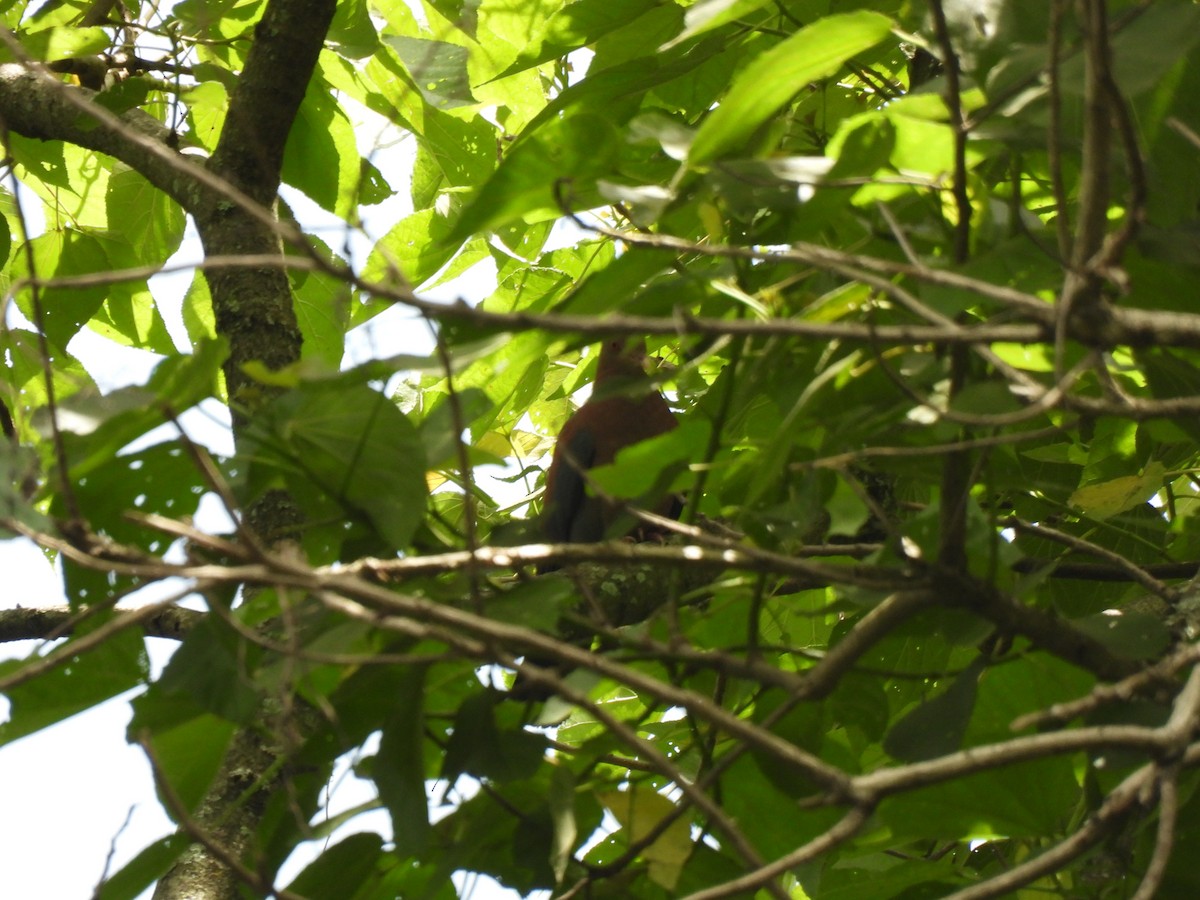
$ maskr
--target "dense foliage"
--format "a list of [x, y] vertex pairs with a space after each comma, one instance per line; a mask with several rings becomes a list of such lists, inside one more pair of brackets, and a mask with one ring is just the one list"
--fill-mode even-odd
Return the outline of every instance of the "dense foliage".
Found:
[[[184, 0], [169, 9], [136, 0], [4, 3], [0, 95], [7, 173], [0, 200], [5, 317], [3, 528], [57, 556], [70, 609], [0, 613], [4, 639], [44, 637], [45, 647], [0, 669], [11, 712], [0, 739], [8, 743], [136, 686], [129, 740], [152, 761], [163, 805], [181, 828], [106, 880], [99, 898], [132, 897], [158, 881], [158, 897], [452, 898], [451, 872], [481, 872], [518, 891], [569, 897], [915, 898], [1196, 896], [1200, 690], [1193, 577], [1200, 559], [1200, 313], [1200, 7], [1187, 0], [935, 0], [924, 2], [557, 0]], [[681, 426], [590, 473], [592, 489], [639, 506], [669, 490], [687, 497], [677, 534], [652, 542], [548, 547], [533, 524], [552, 440], [593, 376], [596, 342], [617, 335], [644, 335]], [[162, 357], [148, 381], [102, 395], [72, 349], [82, 330]], [[331, 765], [352, 753], [393, 824], [385, 836], [323, 809]], [[344, 362], [348, 332], [386, 312], [419, 353]], [[179, 417], [203, 402], [227, 410], [237, 452], [213, 454]], [[195, 275], [183, 298], [154, 296], [147, 281], [182, 248]], [[286, 888], [275, 874], [299, 844], [340, 832]], [[224, 503], [237, 527], [218, 535], [192, 521], [204, 495]], [[160, 678], [146, 664], [148, 634], [182, 642]], [[455, 303], [430, 298], [464, 273], [491, 293]], [[372, 207], [407, 210], [372, 242]], [[166, 600], [138, 607], [139, 591], [163, 584]], [[517, 671], [539, 691], [508, 693]]]

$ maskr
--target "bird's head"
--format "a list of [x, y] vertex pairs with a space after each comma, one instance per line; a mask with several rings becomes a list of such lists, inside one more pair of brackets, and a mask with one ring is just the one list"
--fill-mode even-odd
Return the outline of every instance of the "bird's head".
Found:
[[644, 376], [646, 355], [644, 340], [636, 337], [612, 338], [604, 342], [601, 347], [597, 370], [596, 383], [600, 383], [608, 379], [619, 377], [631, 378]]

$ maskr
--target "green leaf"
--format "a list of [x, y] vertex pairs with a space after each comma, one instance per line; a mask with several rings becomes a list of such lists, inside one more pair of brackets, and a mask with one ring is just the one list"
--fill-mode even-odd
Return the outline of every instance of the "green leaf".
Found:
[[207, 341], [213, 341], [217, 338], [215, 319], [207, 281], [201, 272], [196, 272], [184, 295], [182, 313], [189, 341], [194, 345]]
[[[212, 393], [226, 349], [223, 341], [202, 341], [194, 347], [193, 354], [168, 358], [156, 366], [146, 386], [121, 389], [102, 396], [81, 392], [59, 403], [57, 423], [62, 432], [73, 478], [82, 478], [109, 460], [125, 445], [166, 421], [168, 409], [174, 415], [181, 414]], [[41, 427], [49, 429], [47, 411], [41, 420]]]
[[892, 726], [884, 741], [884, 749], [894, 758], [904, 762], [918, 762], [954, 752], [960, 749], [974, 709], [979, 678], [987, 662], [980, 656], [953, 679], [946, 689], [921, 703]]
[[575, 798], [577, 782], [573, 773], [565, 767], [556, 767], [551, 775], [548, 797], [548, 805], [554, 828], [554, 838], [552, 846], [551, 863], [557, 880], [560, 884], [572, 859], [572, 854], [578, 838], [578, 825], [575, 813]]
[[380, 170], [370, 159], [364, 158], [361, 164], [361, 169], [357, 191], [357, 202], [364, 206], [376, 205], [394, 196], [396, 192]]
[[529, 40], [515, 61], [495, 78], [503, 78], [518, 72], [567, 55], [572, 51], [593, 43], [605, 35], [634, 21], [658, 6], [657, 2], [648, 3], [644, 0], [577, 0], [565, 4], [540, 23], [540, 32], [534, 40]]
[[689, 164], [698, 166], [740, 149], [757, 129], [811, 82], [833, 74], [852, 56], [869, 49], [887, 37], [892, 27], [891, 19], [879, 13], [860, 11], [821, 18], [754, 59], [737, 78], [717, 109], [708, 116], [697, 133], [689, 154]]
[[[776, 711], [785, 700], [778, 692], [772, 692], [761, 698], [756, 708], [756, 717], [763, 719], [775, 719], [770, 729], [772, 733], [815, 755], [819, 755], [822, 735], [827, 729], [826, 709], [816, 703], [802, 703], [789, 710], [780, 718], [775, 717]], [[800, 769], [782, 761], [775, 755], [765, 750], [755, 749], [750, 752], [758, 769], [782, 796], [790, 798], [811, 795], [819, 789], [819, 785]]]
[[135, 900], [164, 875], [177, 858], [191, 843], [191, 838], [180, 830], [151, 844], [138, 853], [128, 864], [105, 880], [96, 891], [95, 900]]
[[119, 237], [138, 254], [140, 265], [166, 261], [181, 245], [187, 218], [182, 208], [135, 170], [118, 167], [109, 179], [105, 198], [108, 209], [108, 218], [112, 225], [111, 233]]
[[[1200, 395], [1200, 367], [1181, 354], [1163, 349], [1137, 353], [1138, 369], [1143, 372], [1152, 396], [1157, 399]], [[1195, 440], [1200, 441], [1200, 423], [1195, 422], [1193, 417], [1176, 417], [1175, 422]]]
[[[897, 897], [906, 900], [923, 900], [950, 895], [957, 886], [971, 884], [962, 871], [966, 866], [956, 865], [951, 859], [933, 860], [924, 858], [911, 861], [904, 861], [880, 853], [864, 856], [857, 856], [821, 875], [819, 895], [823, 900], [892, 900]], [[935, 880], [939, 872], [945, 880]]]
[[[46, 515], [36, 508], [32, 500], [37, 488], [37, 481], [40, 471], [40, 464], [36, 453], [31, 447], [23, 446], [14, 441], [5, 440], [0, 443], [0, 518], [9, 519], [39, 531], [50, 533], [54, 527]], [[0, 527], [0, 540], [17, 536]]]
[[[140, 631], [126, 628], [109, 636], [86, 652], [71, 657], [70, 646], [90, 629], [82, 629], [56, 651], [68, 654], [66, 661], [20, 683], [6, 691], [11, 707], [8, 721], [0, 725], [0, 745], [6, 744], [81, 712], [142, 683], [148, 676], [148, 663]], [[39, 666], [43, 654], [35, 653], [25, 660], [8, 660], [0, 663], [0, 678], [17, 676], [27, 666]], [[111, 615], [92, 620], [92, 627], [97, 627]]]
[[381, 799], [391, 816], [396, 852], [406, 855], [423, 852], [430, 836], [428, 809], [425, 788], [424, 737], [424, 668], [412, 667], [396, 695], [383, 727], [379, 751], [374, 761], [373, 776]]
[[685, 17], [685, 30], [665, 46], [672, 46], [746, 17], [760, 8], [769, 4], [772, 0], [701, 0], [688, 8]]
[[[292, 287], [297, 319], [303, 338], [302, 353], [304, 360], [316, 359], [329, 371], [335, 371], [341, 363], [344, 353], [346, 336], [353, 299], [351, 290], [342, 279], [328, 272], [292, 270], [288, 275]], [[311, 252], [332, 265], [335, 261], [335, 256], [324, 243], [315, 238], [309, 237]]]
[[235, 725], [229, 721], [210, 714], [202, 714], [171, 727], [159, 728], [134, 737], [144, 737], [153, 751], [159, 773], [188, 811], [195, 811], [224, 761], [235, 732]]
[[602, 268], [588, 276], [560, 306], [561, 311], [576, 314], [598, 314], [620, 309], [625, 301], [652, 278], [669, 269], [674, 259], [674, 253], [640, 247], [631, 247]]
[[498, 134], [494, 125], [478, 117], [462, 119], [427, 104], [395, 53], [386, 47], [386, 52], [377, 53], [368, 65], [366, 74], [379, 89], [387, 102], [394, 104], [398, 115], [417, 124], [412, 126], [419, 139], [417, 170], [413, 178], [413, 198], [415, 208], [425, 208], [431, 204], [439, 181], [452, 188], [481, 184], [495, 168]]
[[[7, 262], [12, 249], [12, 236], [11, 229], [8, 218], [0, 214], [0, 264]], [[12, 198], [0, 193], [0, 200], [7, 201]], [[7, 206], [7, 202], [3, 205]]]
[[[728, 779], [737, 785], [737, 789], [722, 796], [722, 808], [733, 820], [738, 822], [745, 838], [752, 841], [759, 853], [774, 859], [793, 850], [807, 840], [825, 832], [839, 817], [836, 812], [828, 809], [801, 809], [792, 796], [781, 791], [774, 781], [766, 778], [757, 760], [742, 758], [726, 769]], [[780, 827], [785, 821], [789, 827]]]
[[335, 382], [306, 382], [276, 399], [262, 415], [262, 428], [255, 429], [261, 454], [256, 460], [283, 474], [295, 495], [321, 517], [328, 511], [321, 505], [331, 498], [349, 512], [363, 516], [386, 542], [395, 548], [405, 547], [423, 517], [427, 495], [425, 479], [425, 453], [416, 428], [385, 396], [367, 386]]
[[964, 840], [1004, 837], [1014, 838], [1054, 833], [1066, 823], [1080, 795], [1072, 761], [1066, 756], [1016, 764], [957, 779], [885, 800], [877, 811], [882, 820], [903, 841], [925, 838]]
[[175, 344], [145, 282], [113, 285], [103, 305], [87, 325], [91, 330], [118, 344], [129, 346], [166, 356], [177, 353]]
[[[515, 586], [487, 604], [486, 611], [488, 617], [497, 621], [541, 631], [553, 633], [561, 616], [577, 604], [579, 598], [571, 583], [565, 580], [556, 578], [538, 578]], [[540, 535], [531, 540], [541, 540]]]
[[470, 235], [519, 219], [530, 221], [554, 217], [561, 211], [561, 203], [556, 197], [556, 190], [562, 195], [562, 202], [574, 207], [591, 205], [588, 200], [571, 194], [587, 188], [590, 181], [607, 171], [617, 151], [617, 135], [610, 121], [595, 114], [577, 112], [547, 123], [520, 141], [504, 159], [494, 174], [474, 197], [447, 239], [447, 243], [456, 245]]
[[437, 109], [451, 109], [475, 104], [476, 100], [472, 94], [468, 72], [468, 51], [466, 47], [435, 40], [427, 40], [404, 36], [389, 36], [384, 39], [397, 53], [428, 103]]
[[165, 442], [135, 453], [108, 457], [75, 483], [75, 501], [89, 512], [89, 520], [93, 528], [124, 544], [140, 546], [153, 553], [162, 553], [172, 540], [162, 532], [129, 519], [129, 513], [156, 514], [175, 519], [187, 519], [195, 513], [201, 497], [208, 489], [187, 449], [178, 442]]
[[649, 91], [679, 82], [717, 60], [728, 48], [724, 41], [709, 38], [696, 46], [620, 61], [563, 90], [533, 117], [522, 133], [522, 141], [546, 124], [561, 119], [564, 113], [577, 107], [585, 111], [602, 110], [614, 125], [628, 121], [639, 109], [639, 99]]
[[441, 777], [451, 784], [462, 774], [497, 782], [533, 777], [541, 764], [547, 743], [542, 735], [520, 729], [500, 731], [495, 720], [495, 705], [503, 700], [503, 695], [487, 692], [468, 697], [459, 708], [445, 753]]
[[[630, 843], [638, 842], [649, 835], [665, 817], [676, 811], [675, 804], [662, 795], [644, 787], [632, 787], [625, 791], [611, 791], [599, 793], [598, 798], [620, 824]], [[678, 816], [646, 847], [638, 854], [648, 862], [650, 879], [669, 891], [673, 889], [692, 850], [691, 825], [687, 816]]]
[[375, 50], [378, 44], [378, 35], [370, 17], [369, 4], [364, 0], [341, 0], [337, 4], [333, 20], [325, 39], [334, 45], [342, 56], [358, 59], [370, 56]]
[[[99, 241], [90, 235], [74, 231], [51, 231], [32, 240], [32, 260], [23, 252], [17, 254], [12, 267], [12, 274], [15, 279], [66, 277], [103, 273], [109, 271], [109, 261]], [[57, 349], [65, 351], [70, 340], [101, 306], [107, 294], [107, 289], [103, 284], [86, 287], [44, 287], [38, 290], [38, 310], [35, 306], [33, 292], [27, 287], [16, 296], [18, 308], [36, 326], [42, 326], [47, 338]]]
[[379, 864], [383, 856], [381, 838], [374, 834], [359, 833], [351, 835], [326, 850], [302, 871], [287, 888], [293, 894], [313, 900], [341, 900], [357, 896], [362, 887], [377, 880]]
[[[1174, 64], [1191, 53], [1200, 39], [1200, 9], [1185, 3], [1152, 4], [1123, 27], [1115, 31], [1112, 41], [1114, 79], [1128, 95], [1139, 94], [1155, 87]], [[1064, 87], [1082, 93], [1084, 83], [1082, 55], [1074, 55], [1063, 68], [1060, 78]]]
[[324, 209], [343, 217], [349, 215], [360, 170], [361, 159], [352, 126], [346, 114], [327, 92], [318, 90], [319, 82], [313, 81], [289, 133], [285, 151], [282, 175], [284, 181], [302, 191]]
[[420, 425], [420, 438], [426, 450], [430, 467], [437, 468], [457, 465], [460, 441], [455, 425], [458, 415], [464, 423], [470, 423], [492, 410], [491, 402], [483, 391], [476, 388], [458, 391], [456, 403], [447, 396], [439, 401], [426, 394], [426, 403], [432, 403]]
[[188, 112], [189, 134], [206, 150], [210, 152], [214, 150], [219, 139], [228, 105], [229, 93], [233, 86], [227, 83], [229, 74], [224, 70], [202, 64], [196, 67], [196, 76], [200, 84], [183, 91], [183, 98], [187, 101]]
[[168, 711], [173, 697], [182, 713], [190, 719], [189, 706], [208, 712], [230, 722], [250, 723], [260, 711], [260, 696], [253, 683], [253, 673], [262, 655], [262, 650], [246, 640], [216, 615], [209, 615], [194, 627], [172, 656], [160, 678], [148, 694], [137, 703], [139, 713], [130, 728], [146, 726], [158, 731], [156, 714], [159, 710]]
[[1147, 465], [1141, 474], [1117, 477], [1106, 481], [1078, 488], [1069, 499], [1069, 503], [1095, 519], [1106, 519], [1141, 505], [1162, 489], [1166, 468], [1159, 462], [1155, 461]]
[[27, 32], [22, 35], [21, 42], [22, 49], [35, 59], [46, 61], [75, 58], [97, 54], [109, 49], [111, 41], [104, 28], [98, 26], [90, 27], [70, 26], [58, 26]]
[[1171, 643], [1171, 630], [1160, 616], [1122, 609], [1072, 620], [1072, 625], [1102, 643], [1116, 656], [1127, 659], [1143, 660], [1156, 659]]
[[1011, 726], [1015, 719], [1032, 709], [1042, 709], [1083, 696], [1095, 686], [1095, 679], [1083, 670], [1067, 662], [1044, 653], [1028, 653], [988, 668], [980, 678], [975, 706], [975, 713], [966, 738], [968, 744], [994, 743], [1011, 738], [1014, 733]]
[[376, 244], [362, 273], [365, 280], [385, 283], [393, 280], [391, 271], [394, 266], [409, 283], [419, 287], [436, 274], [452, 257], [456, 248], [446, 241], [454, 223], [432, 209], [422, 209], [402, 219]]
[[700, 457], [708, 441], [711, 426], [705, 421], [689, 420], [670, 432], [622, 449], [613, 463], [591, 469], [587, 474], [606, 492], [619, 497], [641, 497], [655, 490], [662, 491], [667, 487], [663, 482], [686, 462]]

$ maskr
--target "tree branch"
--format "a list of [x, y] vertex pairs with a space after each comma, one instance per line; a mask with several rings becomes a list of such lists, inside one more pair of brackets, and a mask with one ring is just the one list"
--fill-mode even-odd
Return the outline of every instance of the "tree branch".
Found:
[[[68, 636], [73, 632], [70, 624], [76, 617], [76, 612], [67, 607], [46, 607], [28, 608], [18, 607], [13, 609], [0, 610], [0, 643], [24, 640], [42, 640]], [[138, 623], [147, 636], [172, 640], [182, 640], [205, 614], [196, 611], [175, 606], [168, 606], [139, 616]], [[139, 613], [139, 610], [128, 610], [129, 613]]]

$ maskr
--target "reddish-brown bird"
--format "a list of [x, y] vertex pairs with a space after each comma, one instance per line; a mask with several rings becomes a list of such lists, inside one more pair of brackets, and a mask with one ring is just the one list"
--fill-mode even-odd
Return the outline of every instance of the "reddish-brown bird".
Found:
[[[547, 473], [541, 527], [547, 540], [558, 543], [603, 541], [622, 512], [620, 507], [588, 493], [586, 471], [612, 462], [620, 450], [674, 429], [678, 424], [660, 393], [645, 382], [645, 343], [639, 339], [613, 339], [602, 344], [591, 398], [567, 420], [559, 435]], [[509, 691], [515, 699], [526, 701], [546, 700], [553, 692], [544, 683], [530, 682], [519, 674]], [[528, 665], [557, 671], [560, 678], [570, 669], [553, 660], [533, 657], [525, 660]], [[678, 498], [668, 496], [654, 510], [663, 515], [678, 515]], [[537, 570], [543, 573], [558, 569], [556, 564], [541, 564]], [[627, 534], [635, 528], [632, 519]]]
[[[645, 377], [645, 348], [642, 339], [614, 339], [604, 343], [601, 349], [592, 397], [568, 419], [559, 435], [547, 475], [542, 526], [546, 538], [553, 542], [591, 542], [603, 540], [620, 514], [620, 507], [588, 493], [585, 472], [589, 469], [611, 463], [621, 449], [670, 431], [678, 425], [662, 394], [648, 385], [638, 386], [637, 382]], [[666, 497], [655, 511], [668, 515], [677, 505], [677, 498]], [[621, 390], [623, 380], [633, 391]]]

